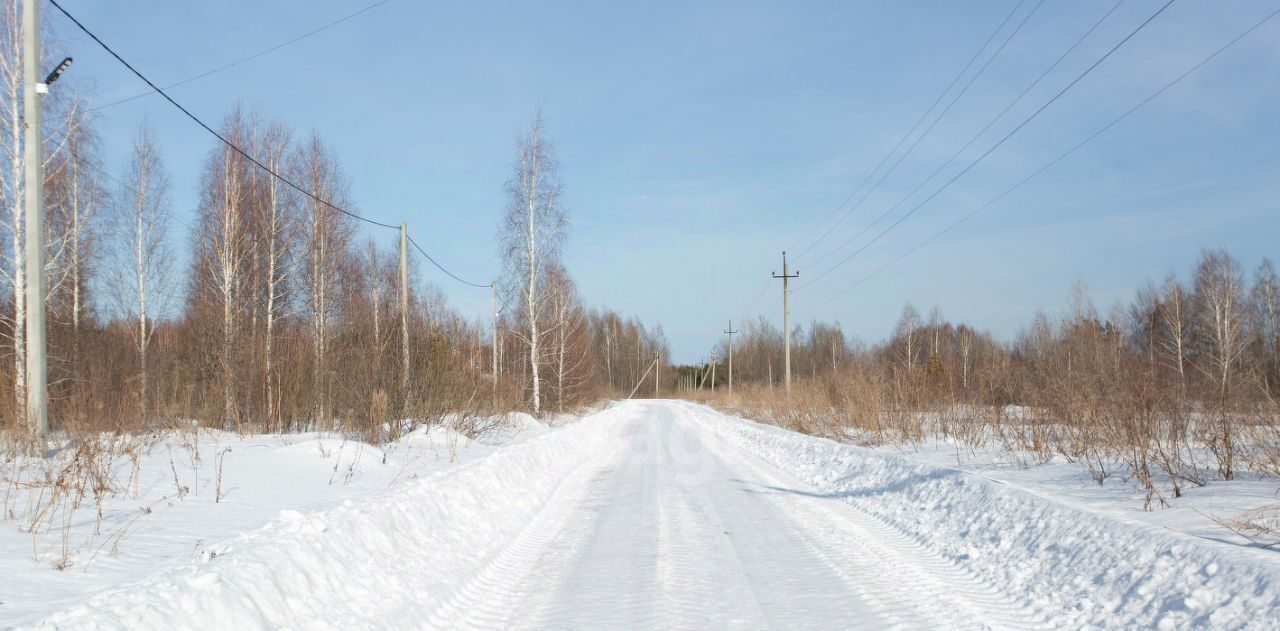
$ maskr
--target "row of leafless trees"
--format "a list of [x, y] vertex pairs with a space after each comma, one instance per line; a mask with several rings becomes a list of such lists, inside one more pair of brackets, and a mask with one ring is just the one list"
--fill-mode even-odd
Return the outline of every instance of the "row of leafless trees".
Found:
[[1152, 502], [1213, 477], [1231, 479], [1244, 469], [1280, 476], [1280, 285], [1273, 264], [1265, 259], [1250, 275], [1224, 250], [1203, 251], [1189, 284], [1172, 275], [1140, 289], [1130, 303], [1101, 316], [1081, 286], [1074, 290], [1065, 313], [1055, 319], [1041, 312], [1013, 342], [1001, 342], [966, 325], [947, 322], [936, 308], [926, 318], [908, 304], [890, 340], [870, 347], [848, 342], [838, 325], [818, 323], [793, 331], [793, 373], [798, 379], [789, 401], [780, 388], [782, 334], [764, 319], [749, 323], [735, 340], [735, 380], [742, 395], [735, 403], [758, 415], [816, 433], [843, 434], [851, 429], [870, 441], [913, 442], [941, 433], [971, 447], [998, 445], [1048, 458], [1057, 455], [1084, 463], [1100, 481], [1114, 471], [1133, 476], [1147, 486]]
[[[317, 131], [301, 134], [253, 109], [233, 108], [217, 130], [230, 142], [311, 194], [297, 191], [228, 146], [212, 142], [201, 175], [193, 223], [180, 235], [162, 146], [145, 124], [136, 129], [127, 165], [104, 165], [93, 111], [71, 77], [46, 100], [47, 256], [51, 422], [56, 431], [134, 430], [191, 423], [248, 431], [344, 428], [377, 439], [392, 437], [410, 425], [450, 415], [513, 409], [565, 411], [618, 392], [630, 392], [664, 345], [660, 331], [584, 305], [558, 253], [568, 225], [560, 204], [556, 164], [539, 116], [518, 146], [514, 173], [507, 186], [512, 202], [499, 232], [507, 271], [500, 287], [505, 307], [495, 331], [488, 319], [470, 319], [447, 307], [440, 292], [423, 282], [412, 256], [402, 283], [398, 235], [386, 230], [376, 240], [363, 236], [356, 219], [334, 207], [355, 211], [339, 158]], [[0, 140], [4, 147], [2, 234], [6, 237], [0, 257], [0, 334], [6, 359], [0, 369], [0, 430], [24, 428], [25, 303], [21, 109], [20, 3], [0, 0]]]
[[[311, 197], [297, 193], [229, 147], [219, 146], [209, 152], [202, 175], [195, 223], [183, 247], [173, 229], [173, 207], [163, 154], [145, 125], [136, 133], [129, 162], [114, 176], [98, 161], [91, 120], [79, 120], [51, 130], [48, 177], [49, 295], [51, 414], [55, 427], [98, 429], [150, 427], [186, 419], [225, 427], [276, 430], [343, 425], [376, 434], [399, 431], [389, 418], [419, 417], [481, 399], [472, 392], [489, 378], [469, 356], [479, 356], [486, 329], [453, 313], [413, 276], [407, 301], [399, 299], [397, 260], [376, 242], [359, 242], [354, 219]], [[225, 118], [220, 132], [261, 161], [336, 206], [347, 206], [347, 185], [336, 157], [315, 132], [299, 139], [283, 125], [237, 108]], [[20, 211], [13, 211], [14, 221], [4, 227], [14, 244], [5, 265], [7, 288], [0, 330], [8, 337], [14, 358], [0, 374], [8, 392], [0, 411], [6, 427], [19, 427], [22, 414], [23, 302]], [[19, 190], [17, 175], [5, 178], [8, 191]], [[410, 340], [408, 356], [397, 351], [402, 340]], [[60, 132], [67, 146], [56, 144]]]
[[[555, 166], [537, 120], [519, 147], [516, 172], [508, 186], [513, 198], [502, 242], [510, 266], [495, 358], [489, 322], [467, 320], [446, 306], [439, 292], [423, 285], [411, 264], [406, 286], [400, 282], [398, 253], [374, 240], [361, 241], [355, 219], [333, 207], [351, 208], [346, 179], [335, 155], [315, 131], [300, 138], [282, 124], [237, 107], [224, 118], [220, 134], [315, 196], [300, 194], [226, 145], [214, 146], [205, 161], [195, 222], [184, 249], [174, 234], [170, 186], [161, 150], [146, 126], [137, 130], [130, 162], [113, 178], [93, 161], [96, 151], [71, 151], [50, 177], [52, 247], [81, 251], [52, 258], [51, 281], [52, 416], [56, 426], [102, 430], [152, 427], [186, 419], [238, 430], [273, 431], [344, 427], [381, 439], [404, 429], [392, 419], [430, 420], [454, 412], [517, 409], [566, 411], [617, 392], [630, 392], [663, 348], [661, 334], [612, 312], [585, 308], [557, 253], [566, 226], [555, 197]], [[20, 370], [0, 371], [11, 395], [3, 408], [5, 427], [21, 426]], [[7, 301], [5, 334], [20, 321], [14, 301]], [[78, 213], [83, 222], [74, 233], [59, 222]]]

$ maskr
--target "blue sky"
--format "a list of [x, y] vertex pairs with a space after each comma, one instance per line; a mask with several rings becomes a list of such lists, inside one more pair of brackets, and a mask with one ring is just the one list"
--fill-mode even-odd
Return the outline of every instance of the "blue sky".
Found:
[[[238, 101], [301, 130], [317, 128], [334, 147], [351, 179], [358, 211], [378, 220], [408, 222], [418, 241], [456, 274], [485, 283], [499, 270], [494, 237], [517, 136], [540, 106], [557, 147], [572, 226], [565, 257], [587, 303], [613, 307], [664, 327], [677, 362], [704, 357], [727, 321], [758, 313], [780, 321], [777, 285], [753, 303], [780, 256], [845, 198], [911, 127], [1019, 1], [517, 3], [391, 1], [333, 28], [251, 62], [173, 90], [173, 95], [202, 117], [215, 122]], [[1038, 308], [1057, 314], [1076, 278], [1085, 281], [1101, 311], [1172, 269], [1185, 277], [1202, 247], [1227, 246], [1250, 271], [1265, 256], [1280, 256], [1280, 17], [1066, 160], [963, 225], [835, 300], [831, 296], [1026, 176], [1172, 79], [1277, 7], [1274, 0], [1179, 1], [998, 150], [862, 254], [792, 295], [795, 320], [839, 320], [848, 333], [872, 342], [889, 334], [905, 301], [1011, 338]], [[371, 2], [61, 2], [147, 75], [163, 84], [208, 70], [299, 35]], [[845, 255], [835, 254], [811, 268], [805, 264], [846, 241], [921, 182], [1108, 10], [1116, 0], [1025, 0], [996, 42], [1036, 7], [1022, 29], [890, 177], [826, 239], [798, 261], [803, 282]], [[153, 95], [100, 111], [109, 167], [118, 173], [136, 124], [148, 118], [167, 156], [179, 218], [190, 224], [199, 170], [212, 140]], [[1164, 3], [1156, 0], [1126, 0], [1070, 57], [913, 201], [921, 199], [1019, 123]], [[135, 94], [141, 85], [47, 6], [45, 12], [66, 50], [45, 50], [46, 60], [74, 55], [73, 73], [105, 102]], [[424, 274], [463, 312], [483, 317], [490, 297], [423, 266]]]

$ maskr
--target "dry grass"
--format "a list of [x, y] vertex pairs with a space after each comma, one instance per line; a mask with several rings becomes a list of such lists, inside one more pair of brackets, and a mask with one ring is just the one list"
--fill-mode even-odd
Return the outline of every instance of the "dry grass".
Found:
[[684, 392], [687, 397], [731, 413], [808, 434], [867, 445], [915, 446], [933, 437], [949, 439], [960, 449], [1001, 449], [1021, 456], [1029, 466], [1058, 457], [1081, 465], [1099, 484], [1118, 474], [1135, 481], [1145, 492], [1144, 509], [1164, 507], [1189, 484], [1204, 486], [1210, 478], [1229, 479], [1218, 469], [1221, 446], [1216, 444], [1225, 422], [1235, 440], [1233, 447], [1234, 468], [1261, 475], [1280, 476], [1280, 412], [1273, 400], [1225, 415], [1200, 403], [1165, 400], [1153, 405], [1143, 389], [1118, 387], [1114, 382], [1094, 381], [1094, 390], [1060, 387], [1040, 393], [1037, 406], [1022, 406], [967, 402], [947, 391], [930, 387], [927, 378], [894, 377], [873, 369], [853, 369], [794, 382], [789, 398], [781, 388], [755, 385], [739, 386], [731, 397], [724, 389]]

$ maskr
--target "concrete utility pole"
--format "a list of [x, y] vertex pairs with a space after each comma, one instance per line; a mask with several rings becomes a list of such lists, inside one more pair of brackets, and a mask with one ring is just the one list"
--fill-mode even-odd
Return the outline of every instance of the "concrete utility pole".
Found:
[[785, 250], [782, 254], [783, 263], [781, 275], [773, 272], [773, 278], [783, 280], [784, 338], [784, 379], [786, 396], [790, 396], [791, 374], [790, 349], [791, 343], [790, 337], [791, 331], [789, 324], [789, 279], [799, 277], [799, 272], [789, 274]]
[[499, 347], [498, 334], [498, 320], [499, 312], [497, 302], [496, 285], [496, 281], [491, 283], [492, 313], [491, 349], [492, 365], [492, 382], [494, 406], [496, 412], [498, 405], [499, 368], [498, 351]]
[[402, 338], [402, 364], [401, 387], [407, 398], [410, 372], [410, 347], [408, 325], [409, 292], [408, 287], [407, 229], [406, 224], [402, 222], [400, 229], [400, 257], [399, 264], [400, 286], [400, 302]]
[[729, 328], [723, 332], [728, 335], [728, 391], [731, 396], [733, 391], [733, 334], [738, 332], [733, 329], [731, 320], [729, 320]]
[[39, 77], [40, 57], [39, 0], [24, 0], [23, 5], [24, 163], [26, 315], [26, 417], [34, 439], [33, 450], [41, 457], [45, 456], [48, 426], [45, 306], [45, 258], [43, 232], [44, 225], [42, 155], [42, 94], [47, 93], [48, 87]]
[[661, 353], [660, 349], [655, 356], [655, 398], [659, 398], [660, 394], [660, 375]]
[[611, 341], [612, 321], [606, 322], [605, 337], [605, 359], [609, 391], [614, 387], [612, 365], [611, 348]]

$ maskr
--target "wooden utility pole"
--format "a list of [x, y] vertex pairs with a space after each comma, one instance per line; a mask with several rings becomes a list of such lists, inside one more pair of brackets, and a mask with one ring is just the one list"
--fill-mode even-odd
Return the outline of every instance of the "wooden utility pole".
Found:
[[784, 374], [785, 392], [788, 398], [790, 394], [791, 376], [790, 348], [791, 344], [790, 336], [791, 332], [789, 324], [789, 279], [799, 277], [799, 272], [789, 274], [785, 250], [782, 254], [782, 274], [773, 273], [773, 278], [783, 280], [784, 342]]
[[733, 392], [733, 334], [737, 332], [732, 328], [732, 321], [730, 318], [728, 329], [724, 331], [728, 336], [728, 391], [731, 396]]
[[407, 227], [402, 221], [400, 228], [399, 274], [400, 284], [400, 311], [402, 342], [401, 346], [402, 356], [402, 365], [401, 386], [403, 395], [407, 400], [410, 372], [410, 348], [408, 324], [409, 296], [408, 282]]

